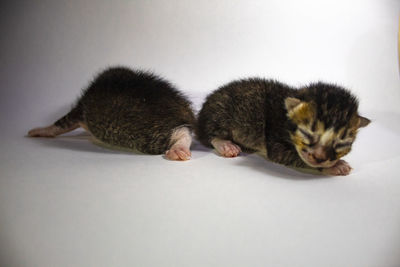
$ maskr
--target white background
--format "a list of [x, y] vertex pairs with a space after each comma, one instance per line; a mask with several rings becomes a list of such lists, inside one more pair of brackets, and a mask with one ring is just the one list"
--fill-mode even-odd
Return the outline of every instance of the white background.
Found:
[[[1, 6], [0, 80], [0, 266], [307, 266], [400, 267], [400, 143], [400, 92], [397, 38], [400, 2], [395, 0], [267, 1], [222, 0], [218, 1], [171, 0], [123, 1], [16, 1]], [[350, 176], [325, 178], [301, 173], [270, 163], [255, 155], [246, 155], [233, 159], [223, 159], [195, 142], [192, 160], [184, 163], [166, 161], [162, 156], [135, 155], [96, 147], [81, 131], [53, 139], [32, 139], [23, 137], [30, 128], [50, 124], [66, 113], [94, 74], [111, 65], [123, 65], [153, 71], [171, 81], [187, 95], [198, 109], [207, 94], [222, 84], [238, 78], [253, 76], [272, 78], [297, 86], [320, 80], [337, 83], [349, 88], [360, 98], [360, 112], [374, 122], [363, 130], [347, 159], [355, 169]]]

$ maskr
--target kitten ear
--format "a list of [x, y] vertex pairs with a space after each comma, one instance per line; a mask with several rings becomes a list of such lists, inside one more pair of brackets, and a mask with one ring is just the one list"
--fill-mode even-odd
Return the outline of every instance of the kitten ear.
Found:
[[300, 104], [301, 104], [301, 100], [300, 100], [296, 98], [291, 97], [287, 97], [285, 100], [285, 105], [286, 109], [288, 112], [292, 110]]
[[357, 116], [359, 117], [359, 128], [364, 127], [365, 127], [372, 121], [367, 118], [361, 116]]

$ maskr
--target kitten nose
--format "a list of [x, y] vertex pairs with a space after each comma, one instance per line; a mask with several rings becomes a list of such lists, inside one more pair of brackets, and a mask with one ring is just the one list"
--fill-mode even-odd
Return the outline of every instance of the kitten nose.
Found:
[[321, 159], [323, 158], [318, 158], [314, 157], [316, 163], [321, 163], [325, 161], [327, 160], [325, 158]]
[[327, 155], [325, 150], [324, 147], [320, 146], [318, 147], [314, 150], [314, 151], [313, 155], [314, 159], [316, 162], [317, 163], [321, 163], [327, 160]]

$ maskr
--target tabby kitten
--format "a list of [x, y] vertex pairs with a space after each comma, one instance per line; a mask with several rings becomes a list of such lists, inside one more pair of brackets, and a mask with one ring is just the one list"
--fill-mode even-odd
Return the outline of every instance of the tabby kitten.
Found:
[[32, 137], [51, 137], [71, 131], [81, 126], [91, 133], [97, 141], [113, 147], [126, 148], [150, 154], [159, 154], [166, 153], [166, 158], [173, 160], [186, 160], [190, 158], [191, 132], [195, 119], [190, 102], [168, 82], [152, 74], [140, 71], [135, 71], [122, 67], [116, 67], [105, 70], [94, 80], [84, 92], [72, 110], [67, 114], [48, 127], [33, 129], [27, 134]]
[[208, 96], [199, 114], [196, 132], [199, 139], [206, 146], [214, 147], [219, 154], [225, 157], [235, 157], [243, 150], [259, 152], [268, 157], [271, 161], [293, 167], [315, 169], [329, 175], [346, 175], [350, 173], [351, 169], [350, 165], [340, 158], [349, 153], [356, 136], [358, 129], [369, 124], [370, 120], [358, 115], [358, 101], [349, 91], [339, 86], [320, 82], [311, 84], [301, 89], [296, 89], [277, 81], [254, 78], [235, 81], [221, 87]]

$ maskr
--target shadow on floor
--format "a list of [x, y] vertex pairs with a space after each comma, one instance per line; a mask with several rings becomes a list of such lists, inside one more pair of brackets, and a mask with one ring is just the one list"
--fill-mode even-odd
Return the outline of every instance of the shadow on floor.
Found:
[[[333, 178], [331, 176], [322, 175], [316, 171], [314, 172], [311, 171], [305, 172], [302, 170], [298, 170], [274, 163], [255, 153], [242, 153], [238, 157], [236, 162], [237, 166], [251, 168], [249, 169], [255, 170], [267, 175], [276, 177], [281, 178], [293, 180], [308, 180], [328, 178]], [[199, 151], [212, 153], [217, 156], [223, 159], [215, 150], [204, 146], [196, 140], [194, 140], [192, 148], [193, 151]]]
[[243, 167], [251, 168], [253, 170], [266, 174], [270, 176], [292, 180], [307, 180], [324, 179], [329, 178], [331, 179], [335, 177], [323, 175], [315, 171], [307, 171], [294, 169], [289, 167], [271, 162], [260, 156], [256, 154], [252, 154], [250, 155], [243, 155], [240, 161], [238, 161], [237, 165]]
[[[136, 155], [153, 156], [126, 149], [113, 148], [93, 142], [91, 135], [83, 131], [74, 132], [52, 138], [28, 138], [33, 142], [37, 142], [44, 146], [64, 149], [78, 151], [107, 154], [115, 154]], [[315, 172], [304, 172], [281, 165], [273, 163], [256, 154], [241, 153], [235, 164], [240, 167], [246, 167], [270, 176], [292, 180], [310, 180], [328, 178], [334, 178], [330, 176], [325, 176]], [[196, 140], [193, 140], [192, 151], [196, 151], [213, 153], [218, 156], [213, 149], [204, 146]]]
[[58, 136], [53, 138], [37, 137], [33, 138], [27, 137], [33, 142], [38, 142], [44, 146], [54, 147], [64, 149], [79, 151], [91, 152], [96, 153], [120, 154], [133, 155], [131, 154], [144, 155], [142, 153], [126, 149], [115, 148], [111, 148], [105, 145], [98, 144], [98, 143], [93, 141], [91, 135], [85, 132], [79, 132]]
[[[39, 142], [41, 145], [71, 150], [80, 151], [99, 153], [117, 154], [136, 155], [144, 155], [153, 156], [151, 155], [145, 154], [138, 151], [110, 146], [94, 141], [91, 135], [84, 131], [77, 130], [73, 132], [58, 136], [53, 138], [39, 137], [32, 138], [25, 136], [35, 142]], [[194, 151], [207, 152], [212, 152], [212, 149], [206, 147], [201, 144], [196, 140], [193, 140], [193, 143], [190, 150]]]

